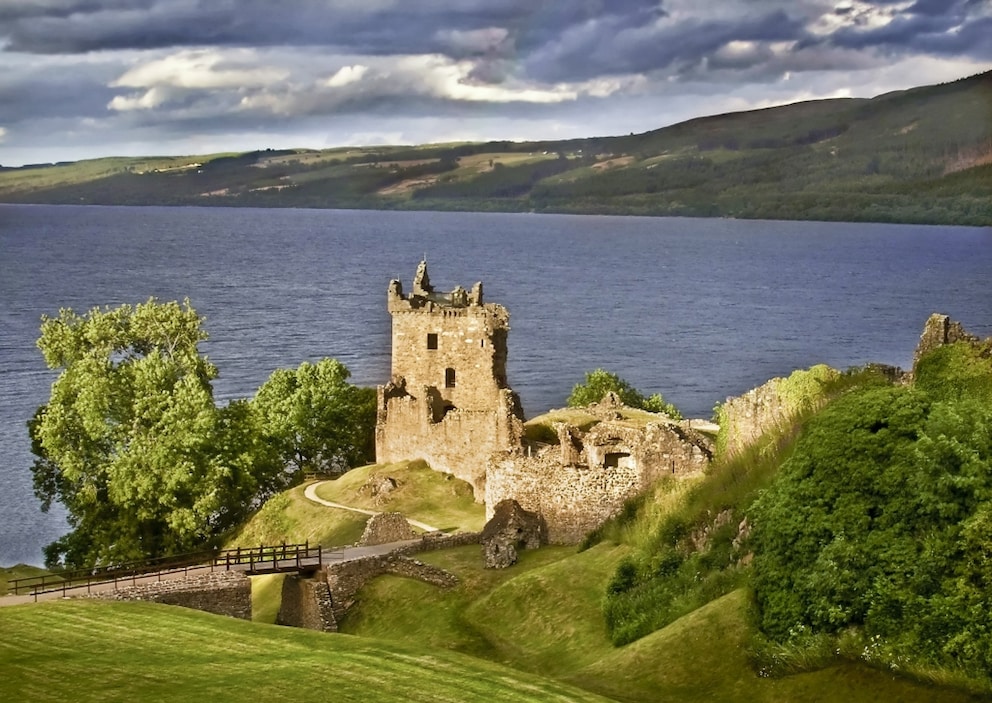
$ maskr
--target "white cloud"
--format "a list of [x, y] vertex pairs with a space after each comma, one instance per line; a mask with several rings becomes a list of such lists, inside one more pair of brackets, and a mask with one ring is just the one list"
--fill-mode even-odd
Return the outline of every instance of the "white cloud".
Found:
[[150, 60], [126, 72], [110, 85], [114, 87], [149, 88], [163, 85], [191, 89], [207, 90], [225, 88], [241, 88], [266, 85], [286, 79], [289, 75], [286, 70], [258, 64], [259, 58], [255, 51], [244, 49], [230, 50], [212, 49], [182, 50], [162, 58]]
[[913, 5], [913, 1], [880, 6], [861, 0], [848, 0], [839, 4], [832, 10], [823, 14], [809, 26], [810, 31], [816, 34], [824, 35], [831, 34], [841, 29], [854, 27], [865, 30], [872, 30], [887, 26], [902, 12]]
[[332, 76], [325, 82], [326, 86], [334, 88], [341, 87], [360, 81], [370, 68], [360, 64], [355, 64], [342, 67]]
[[475, 65], [470, 60], [454, 61], [444, 56], [431, 54], [405, 57], [396, 62], [395, 70], [418, 82], [424, 91], [434, 96], [459, 101], [502, 103], [513, 102], [542, 103], [556, 103], [575, 100], [578, 96], [578, 91], [566, 85], [558, 85], [548, 88], [535, 88], [509, 82], [497, 85], [475, 82], [470, 77]]
[[0, 143], [1, 143], [5, 140], [7, 133], [7, 129], [3, 127], [0, 127]]

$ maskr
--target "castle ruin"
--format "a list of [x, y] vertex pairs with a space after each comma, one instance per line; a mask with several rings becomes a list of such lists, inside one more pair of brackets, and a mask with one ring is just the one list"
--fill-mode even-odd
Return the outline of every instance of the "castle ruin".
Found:
[[712, 454], [710, 440], [663, 416], [623, 407], [617, 399], [586, 409], [597, 416], [591, 426], [582, 429], [565, 423], [557, 423], [558, 441], [541, 444], [525, 439], [523, 413], [517, 396], [508, 385], [506, 371], [509, 312], [501, 305], [483, 302], [482, 283], [476, 283], [469, 292], [459, 286], [447, 294], [433, 290], [423, 260], [418, 267], [410, 294], [404, 294], [400, 280], [390, 281], [386, 302], [392, 321], [392, 361], [390, 382], [378, 388], [376, 460], [381, 464], [413, 459], [425, 460], [433, 469], [451, 474], [472, 484], [477, 502], [485, 501], [489, 517], [500, 501], [516, 500], [523, 509], [539, 514], [546, 521], [548, 538], [554, 543], [573, 543], [622, 509], [624, 502], [661, 477], [695, 474], [706, 466]]
[[386, 303], [392, 322], [392, 358], [390, 383], [379, 387], [376, 433], [376, 457], [379, 464], [409, 459], [423, 459], [435, 470], [449, 473], [471, 484], [480, 503], [484, 497], [487, 457], [520, 446], [523, 420], [519, 399], [507, 384], [506, 367], [509, 314], [503, 306], [483, 301], [482, 283], [476, 283], [469, 292], [457, 285], [449, 294], [436, 292], [430, 282], [425, 261], [420, 263], [409, 296], [404, 294], [399, 280], [390, 281]]

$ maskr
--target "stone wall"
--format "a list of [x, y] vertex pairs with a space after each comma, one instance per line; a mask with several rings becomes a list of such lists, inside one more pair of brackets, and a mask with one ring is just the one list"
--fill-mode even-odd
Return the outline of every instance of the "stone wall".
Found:
[[364, 546], [377, 545], [414, 539], [417, 535], [407, 520], [400, 512], [385, 512], [370, 517], [357, 545]]
[[921, 357], [927, 353], [941, 346], [954, 343], [959, 341], [978, 342], [979, 338], [966, 332], [961, 323], [951, 320], [948, 315], [933, 313], [926, 322], [917, 347], [914, 354], [913, 369], [914, 373]]
[[412, 578], [445, 588], [457, 585], [457, 577], [444, 570], [398, 554], [392, 554], [384, 556], [370, 556], [329, 566], [327, 570], [326, 582], [331, 596], [333, 614], [336, 621], [340, 621], [354, 602], [355, 594], [372, 579], [385, 574], [392, 574]]
[[775, 378], [756, 388], [751, 390], [741, 396], [727, 399], [721, 409], [720, 423], [722, 435], [725, 439], [725, 450], [730, 454], [737, 453], [754, 442], [768, 430], [778, 427], [791, 420], [794, 414], [793, 410], [779, 392], [781, 379]]
[[689, 430], [673, 424], [653, 423], [636, 427], [617, 422], [601, 422], [585, 434], [572, 427], [559, 428], [559, 435], [569, 439], [558, 445], [545, 446], [529, 453], [507, 453], [493, 456], [488, 466], [486, 489], [487, 520], [492, 517], [494, 506], [506, 499], [516, 500], [525, 510], [539, 513], [546, 521], [549, 543], [573, 544], [621, 510], [625, 501], [644, 490], [663, 476], [684, 476], [696, 474], [707, 466], [711, 456], [708, 441]]
[[520, 445], [524, 425], [517, 415], [517, 404], [511, 391], [505, 389], [497, 393], [492, 410], [475, 411], [458, 408], [447, 412], [438, 422], [433, 420], [422, 399], [415, 396], [383, 398], [380, 388], [380, 408], [384, 408], [382, 415], [386, 419], [378, 424], [376, 430], [376, 460], [380, 463], [419, 459], [425, 461], [432, 469], [451, 474], [472, 485], [477, 500], [481, 501], [484, 495], [486, 462], [490, 454]]
[[470, 294], [458, 286], [449, 294], [435, 292], [427, 277], [426, 262], [420, 263], [411, 294], [404, 295], [399, 280], [391, 281], [387, 291], [387, 306], [392, 323], [391, 382], [378, 388], [376, 435], [376, 459], [379, 464], [420, 458], [435, 470], [450, 473], [472, 485], [479, 502], [484, 494], [486, 460], [491, 453], [520, 447], [523, 430], [519, 399], [509, 387], [506, 376], [507, 342], [510, 315], [502, 305], [482, 302], [482, 283], [474, 285]]
[[336, 632], [338, 628], [333, 607], [333, 598], [325, 578], [306, 578], [293, 574], [287, 574], [283, 582], [280, 608], [277, 618], [277, 624], [325, 632]]
[[244, 574], [236, 571], [216, 571], [209, 573], [124, 587], [112, 592], [93, 594], [94, 598], [125, 601], [147, 601], [180, 606], [251, 621], [252, 612], [250, 579]]

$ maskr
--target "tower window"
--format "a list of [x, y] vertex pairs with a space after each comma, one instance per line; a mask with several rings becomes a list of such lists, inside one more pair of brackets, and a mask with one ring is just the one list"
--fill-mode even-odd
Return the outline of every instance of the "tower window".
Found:
[[438, 335], [435, 333], [427, 333], [427, 350], [438, 350]]
[[445, 388], [454, 388], [456, 384], [456, 376], [454, 368], [447, 368], [445, 371]]

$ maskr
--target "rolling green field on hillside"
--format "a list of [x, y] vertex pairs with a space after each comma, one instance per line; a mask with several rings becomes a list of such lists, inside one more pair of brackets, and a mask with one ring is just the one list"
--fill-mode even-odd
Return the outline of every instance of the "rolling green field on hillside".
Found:
[[700, 118], [638, 135], [537, 142], [501, 142], [311, 150], [301, 149], [198, 156], [98, 159], [73, 163], [0, 170], [0, 202], [143, 205], [185, 205], [553, 212], [932, 223], [992, 225], [992, 71], [950, 83], [891, 93], [871, 99], [832, 99]]
[[604, 699], [572, 686], [457, 653], [360, 638], [258, 624], [173, 607], [152, 604], [72, 601], [0, 608], [0, 693], [4, 699], [44, 702], [182, 701], [307, 700], [325, 698], [336, 701], [400, 700], [462, 703], [500, 701], [598, 701]]

